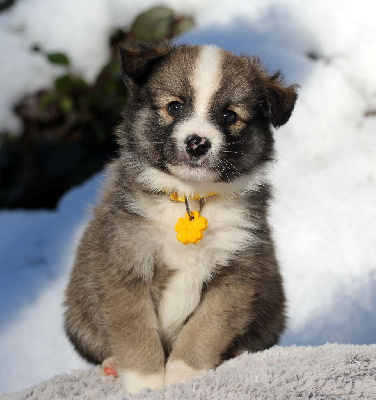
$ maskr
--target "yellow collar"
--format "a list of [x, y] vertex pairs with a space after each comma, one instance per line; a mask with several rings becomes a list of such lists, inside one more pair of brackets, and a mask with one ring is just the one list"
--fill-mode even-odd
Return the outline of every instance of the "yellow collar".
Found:
[[[205, 199], [216, 195], [218, 194], [214, 192], [210, 192], [204, 195], [203, 195], [199, 193], [195, 193], [187, 198], [189, 199], [187, 200], [194, 200]], [[165, 192], [168, 194], [171, 201], [174, 201], [185, 202], [187, 196], [183, 195], [180, 195], [176, 192]]]

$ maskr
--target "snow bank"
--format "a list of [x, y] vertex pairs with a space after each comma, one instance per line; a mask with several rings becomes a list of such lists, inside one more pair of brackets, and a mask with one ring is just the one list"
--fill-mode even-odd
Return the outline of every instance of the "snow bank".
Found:
[[28, 386], [39, 381], [45, 377], [68, 371], [73, 368], [82, 368], [86, 365], [73, 351], [63, 333], [62, 308], [63, 295], [68, 279], [69, 270], [73, 261], [74, 249], [90, 212], [90, 204], [94, 203], [97, 196], [97, 190], [100, 185], [100, 176], [96, 176], [79, 188], [71, 190], [62, 200], [56, 212], [46, 211], [31, 212], [27, 211], [0, 212], [1, 227], [0, 244], [0, 265], [1, 275], [0, 292], [2, 307], [0, 317], [0, 357], [3, 361], [0, 365], [0, 389], [9, 391]]

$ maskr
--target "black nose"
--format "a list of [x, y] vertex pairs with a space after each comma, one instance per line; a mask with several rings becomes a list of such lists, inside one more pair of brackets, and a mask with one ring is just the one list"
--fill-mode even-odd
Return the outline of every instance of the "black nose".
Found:
[[210, 148], [211, 147], [211, 143], [208, 139], [201, 137], [197, 135], [192, 135], [187, 138], [185, 143], [186, 145], [186, 149], [187, 153], [193, 157], [200, 157], [206, 154]]

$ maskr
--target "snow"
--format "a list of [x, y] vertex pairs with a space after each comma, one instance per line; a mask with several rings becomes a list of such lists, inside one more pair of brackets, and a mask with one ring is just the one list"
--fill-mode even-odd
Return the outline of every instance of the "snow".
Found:
[[[176, 41], [192, 43], [214, 43], [238, 53], [255, 53], [261, 55], [271, 70], [282, 68], [288, 81], [301, 84], [299, 99], [291, 121], [275, 133], [279, 159], [274, 172], [276, 191], [271, 218], [289, 303], [289, 327], [281, 344], [315, 345], [331, 342], [367, 344], [376, 342], [376, 117], [365, 117], [364, 112], [376, 109], [376, 76], [374, 72], [376, 32], [374, 21], [376, 3], [372, 1], [321, 0], [307, 3], [294, 0], [244, 0], [237, 2], [222, 0], [220, 8], [214, 0], [180, 2], [164, 1], [178, 11], [193, 13], [198, 25]], [[0, 360], [0, 391], [19, 390], [55, 375], [86, 366], [73, 351], [63, 333], [61, 304], [75, 247], [88, 215], [89, 204], [94, 202], [101, 179], [100, 175], [65, 195], [56, 212], [41, 211], [29, 212], [24, 211], [0, 212]], [[11, 106], [22, 93], [47, 85], [60, 71], [46, 63], [41, 55], [27, 52], [31, 45], [38, 43], [47, 51], [66, 51], [71, 58], [74, 70], [81, 71], [89, 80], [95, 76], [107, 57], [106, 38], [112, 27], [130, 23], [134, 16], [154, 3], [149, 0], [134, 2], [127, 0], [65, 0], [22, 0], [6, 13], [0, 14], [0, 53], [2, 57], [0, 76], [0, 128], [14, 128], [19, 124], [11, 114]], [[307, 52], [315, 52], [323, 57], [315, 62], [305, 56]]]

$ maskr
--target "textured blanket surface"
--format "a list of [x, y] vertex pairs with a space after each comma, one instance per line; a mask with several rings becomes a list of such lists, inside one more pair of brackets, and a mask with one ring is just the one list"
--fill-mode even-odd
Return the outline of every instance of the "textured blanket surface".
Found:
[[0, 400], [49, 399], [138, 399], [162, 400], [193, 399], [237, 400], [242, 399], [293, 399], [297, 398], [310, 399], [376, 399], [376, 345], [364, 346], [328, 344], [320, 347], [275, 347], [263, 352], [252, 354], [245, 354], [224, 363], [215, 370], [208, 371], [202, 378], [180, 383], [154, 391], [145, 389], [139, 394], [133, 396], [123, 392], [119, 381], [111, 377], [100, 377], [99, 368], [73, 371], [68, 374], [57, 376], [23, 391], [0, 396]]

